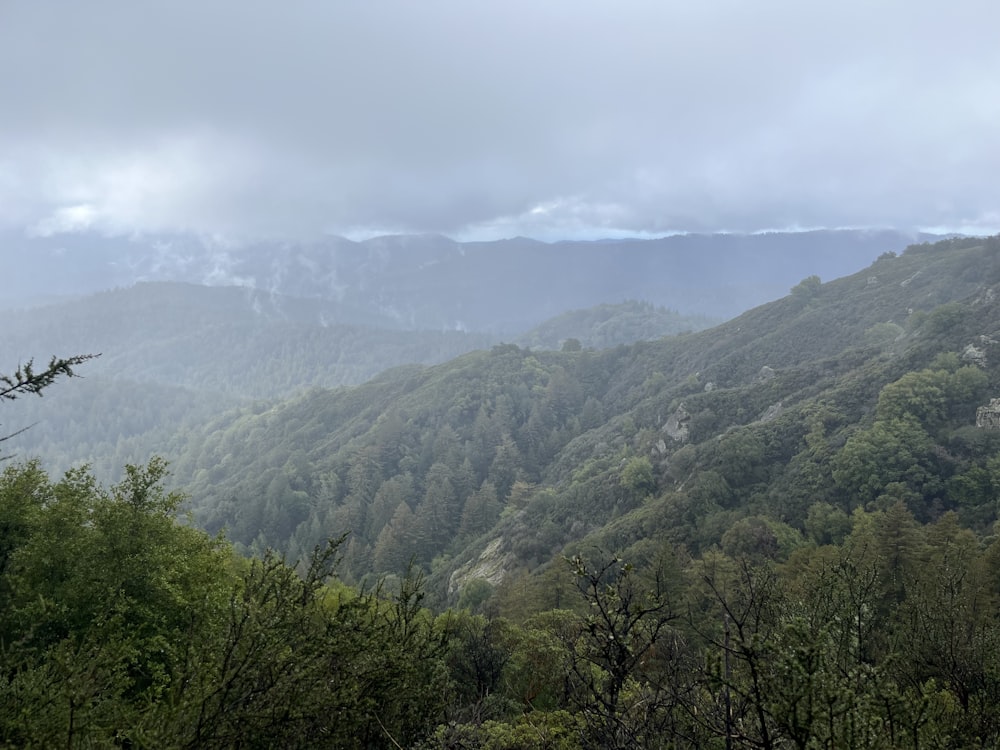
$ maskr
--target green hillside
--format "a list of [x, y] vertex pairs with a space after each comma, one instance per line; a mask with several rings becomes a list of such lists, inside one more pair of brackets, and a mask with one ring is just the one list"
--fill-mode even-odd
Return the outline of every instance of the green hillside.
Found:
[[489, 345], [494, 339], [486, 335], [447, 331], [402, 331], [386, 319], [363, 313], [335, 302], [296, 299], [235, 287], [213, 288], [173, 283], [143, 283], [48, 307], [5, 313], [8, 324], [0, 337], [0, 347], [9, 352], [101, 351], [102, 355], [89, 372], [246, 398], [286, 397], [305, 388], [360, 383], [388, 367], [413, 362], [441, 362], [469, 350]]
[[704, 316], [686, 315], [647, 303], [632, 300], [617, 304], [603, 304], [591, 308], [566, 312], [543, 323], [517, 339], [516, 343], [527, 348], [560, 349], [568, 342], [577, 342], [581, 347], [601, 349], [703, 329], [720, 322]]
[[[176, 520], [182, 498], [166, 491], [163, 461], [127, 468], [122, 482], [105, 490], [83, 469], [51, 480], [37, 463], [7, 465], [0, 484], [0, 707], [0, 747], [130, 747], [528, 748], [992, 748], [1000, 745], [1000, 539], [995, 535], [1000, 487], [999, 408], [978, 412], [1000, 390], [1000, 237], [916, 246], [843, 280], [804, 279], [788, 296], [710, 330], [600, 351], [531, 351], [508, 343], [437, 365], [397, 367], [360, 386], [313, 391], [283, 402], [240, 407], [164, 438], [164, 452], [178, 455], [173, 482], [187, 485], [195, 526]], [[253, 559], [237, 556], [219, 528]], [[137, 435], [149, 425], [136, 408]]]
[[[88, 363], [86, 376], [51, 392], [45, 400], [17, 400], [6, 408], [3, 421], [13, 432], [31, 426], [4, 446], [7, 452], [22, 457], [40, 457], [51, 471], [87, 462], [102, 481], [119, 481], [125, 462], [143, 462], [164, 451], [171, 436], [230, 408], [255, 399], [284, 400], [311, 388], [358, 384], [395, 365], [441, 362], [470, 350], [487, 348], [497, 340], [486, 333], [401, 330], [389, 319], [365, 316], [342, 303], [284, 297], [242, 288], [206, 287], [173, 283], [144, 283], [42, 308], [4, 313], [8, 324], [0, 335], [0, 351], [43, 357], [65, 351], [101, 352], [101, 357]], [[704, 327], [704, 319], [684, 316], [643, 303], [635, 302], [576, 311], [528, 333], [533, 346], [557, 348], [569, 337], [598, 348], [660, 336], [685, 328]]]
[[975, 411], [998, 388], [994, 336], [1000, 329], [993, 286], [1000, 282], [999, 242], [994, 238], [915, 246], [899, 257], [888, 254], [858, 274], [824, 284], [807, 278], [787, 296], [710, 330], [596, 352], [533, 352], [506, 344], [434, 367], [397, 369], [357, 388], [316, 392], [272, 408], [243, 410], [178, 439], [177, 480], [189, 490], [197, 521], [255, 550], [271, 546], [298, 558], [324, 536], [349, 532], [342, 571], [352, 580], [402, 571], [411, 558], [429, 572], [437, 604], [454, 603], [479, 576], [501, 591], [523, 576], [540, 577], [560, 554], [587, 544], [622, 550], [663, 539], [697, 554], [716, 545], [736, 550], [742, 532], [763, 534], [782, 556], [807, 541], [827, 539], [818, 518], [835, 526], [859, 507], [884, 508], [901, 498], [922, 522], [954, 509], [969, 527], [985, 533], [995, 519], [989, 466], [998, 442], [994, 433], [974, 429]]

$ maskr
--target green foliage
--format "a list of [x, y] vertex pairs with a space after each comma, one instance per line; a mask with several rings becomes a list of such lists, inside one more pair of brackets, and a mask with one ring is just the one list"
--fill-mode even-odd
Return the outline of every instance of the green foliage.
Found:
[[[996, 537], [1000, 436], [974, 427], [975, 412], [1000, 383], [991, 336], [998, 328], [989, 285], [1000, 281], [990, 246], [958, 243], [883, 259], [863, 275], [808, 288], [711, 331], [604, 351], [536, 352], [505, 344], [434, 367], [397, 369], [356, 388], [314, 392], [280, 403], [245, 406], [175, 440], [196, 523], [227, 534], [256, 558], [238, 559], [224, 540], [177, 521], [180, 498], [163, 487], [163, 462], [125, 468], [120, 484], [106, 490], [80, 468], [53, 482], [36, 463], [7, 467], [0, 481], [0, 701], [0, 745], [70, 746], [593, 747], [991, 747], [1000, 740], [994, 707], [1000, 698], [1000, 554]], [[954, 352], [971, 340], [986, 353], [972, 367]], [[342, 578], [368, 584], [359, 591], [331, 578], [337, 557]], [[880, 324], [908, 319], [906, 337]], [[678, 413], [688, 435], [664, 429]], [[432, 616], [423, 605], [463, 610]], [[156, 416], [135, 410], [139, 428]]]
[[740, 519], [731, 525], [721, 538], [721, 547], [726, 554], [734, 558], [783, 560], [787, 558], [795, 549], [803, 543], [801, 535], [798, 531], [781, 522], [757, 516]]
[[968, 312], [964, 305], [957, 302], [950, 302], [934, 308], [928, 315], [921, 326], [922, 332], [935, 339], [942, 339], [947, 336], [953, 336], [968, 317]]
[[[655, 535], [699, 553], [714, 546], [750, 552], [756, 531], [785, 558], [806, 538], [829, 543], [843, 538], [853, 508], [886, 509], [902, 499], [923, 522], [952, 509], [982, 532], [997, 518], [988, 463], [999, 447], [973, 434], [972, 419], [998, 378], [991, 365], [968, 366], [950, 351], [962, 342], [934, 340], [922, 333], [894, 341], [890, 354], [866, 345], [866, 332], [887, 321], [907, 321], [908, 309], [932, 309], [957, 298], [987, 299], [981, 279], [966, 270], [989, 261], [985, 248], [948, 246], [945, 253], [921, 253], [880, 261], [874, 283], [871, 271], [817, 287], [808, 306], [782, 299], [713, 330], [603, 351], [533, 352], [508, 343], [431, 368], [395, 370], [357, 388], [314, 392], [276, 405], [245, 408], [185, 437], [177, 481], [191, 493], [195, 521], [214, 533], [222, 529], [244, 550], [276, 549], [300, 557], [325, 537], [350, 532], [341, 570], [347, 581], [371, 581], [373, 572], [400, 576], [412, 560], [430, 576], [429, 595], [436, 606], [454, 605], [461, 594], [449, 578], [499, 539], [502, 547], [486, 556], [506, 574], [544, 575], [550, 561], [584, 538], [618, 550]], [[991, 331], [988, 305], [970, 302], [962, 331]], [[664, 426], [677, 413], [688, 434], [672, 438]]]
[[484, 750], [577, 750], [580, 746], [577, 738], [580, 732], [580, 719], [566, 711], [552, 711], [527, 714], [509, 722], [488, 720], [480, 724], [466, 724], [441, 726], [431, 739], [419, 746], [423, 750], [455, 750], [459, 748], [476, 748]]
[[884, 387], [878, 396], [877, 417], [882, 420], [899, 419], [910, 416], [916, 419], [929, 431], [934, 431], [941, 427], [947, 420], [968, 419], [975, 416], [969, 405], [974, 404], [984, 396], [989, 380], [985, 372], [974, 366], [958, 367], [957, 357], [952, 363], [940, 357], [931, 364], [939, 367], [909, 373]]
[[534, 349], [561, 350], [565, 352], [579, 352], [582, 348], [606, 349], [643, 340], [657, 339], [665, 336], [705, 329], [720, 321], [702, 315], [683, 315], [679, 312], [639, 301], [632, 300], [617, 304], [604, 304], [586, 309], [567, 312], [549, 320], [520, 337], [519, 343]]
[[[411, 569], [391, 592], [384, 583], [367, 592], [345, 587], [333, 578], [343, 539], [318, 547], [298, 572], [271, 553], [250, 561], [234, 557], [226, 544], [175, 520], [179, 497], [163, 490], [164, 463], [155, 461], [145, 467], [127, 466], [124, 482], [105, 491], [80, 469], [53, 483], [35, 463], [7, 466], [0, 479], [4, 566], [0, 573], [0, 705], [0, 744], [7, 746], [297, 747], [588, 748], [739, 745], [766, 747], [832, 747], [994, 746], [1000, 737], [994, 706], [1000, 692], [999, 548], [995, 540], [986, 547], [950, 513], [923, 527], [901, 503], [875, 512], [857, 511], [838, 546], [796, 546], [778, 566], [759, 547], [725, 536], [725, 548], [692, 560], [673, 549], [634, 544], [635, 563], [615, 555], [575, 556], [557, 576], [577, 584], [565, 607], [538, 614], [518, 624], [456, 611], [435, 617], [423, 608], [424, 580]], [[751, 517], [730, 528], [734, 535], [768, 528], [778, 542], [790, 532], [772, 520]], [[814, 505], [815, 534], [842, 534], [835, 508]]]
[[632, 565], [616, 557], [593, 563], [578, 555], [569, 561], [589, 611], [584, 621], [583, 633], [571, 650], [571, 670], [580, 685], [576, 699], [586, 723], [583, 746], [597, 748], [630, 748], [648, 746], [673, 722], [672, 713], [675, 701], [667, 679], [673, 665], [673, 633], [671, 625], [679, 617], [665, 581], [655, 574], [652, 581], [643, 582]]
[[229, 555], [222, 543], [173, 520], [180, 497], [165, 493], [158, 487], [165, 468], [161, 461], [145, 467], [129, 467], [126, 481], [107, 492], [97, 487], [86, 471], [74, 471], [54, 484], [32, 464], [7, 469], [0, 484], [0, 505], [6, 510], [31, 504], [34, 522], [10, 552], [3, 580], [5, 600], [0, 626], [6, 689], [31, 706], [35, 700], [45, 710], [26, 712], [4, 726], [0, 735], [10, 742], [31, 738], [31, 742], [75, 745], [74, 736], [111, 736], [122, 725], [139, 721], [140, 705], [161, 698], [170, 685], [172, 672], [183, 660], [183, 642], [200, 616], [210, 620], [220, 613], [226, 585], [219, 575], [228, 565]]
[[822, 284], [820, 277], [816, 275], [810, 275], [801, 281], [791, 289], [791, 294], [795, 297], [809, 299], [815, 296], [821, 288]]
[[864, 331], [864, 340], [867, 345], [881, 347], [887, 346], [899, 339], [905, 332], [902, 326], [890, 321], [877, 323]]
[[442, 715], [446, 674], [443, 631], [421, 607], [420, 577], [404, 578], [397, 593], [356, 593], [328, 584], [339, 543], [316, 550], [303, 577], [271, 553], [246, 564], [234, 558], [227, 545], [175, 520], [179, 496], [162, 491], [163, 461], [155, 461], [145, 467], [127, 467], [125, 481], [108, 490], [101, 489], [85, 471], [75, 471], [52, 483], [35, 464], [8, 467], [0, 478], [0, 511], [11, 522], [3, 525], [4, 570], [0, 571], [0, 644], [0, 704], [19, 708], [0, 715], [0, 744], [7, 746], [81, 746], [230, 747], [235, 746], [386, 747], [424, 737]]
[[927, 484], [935, 481], [931, 468], [931, 439], [913, 418], [877, 422], [871, 429], [852, 436], [833, 461], [833, 479], [849, 500], [849, 511], [854, 503], [866, 504], [875, 500], [887, 486], [897, 483], [918, 493], [923, 493]]
[[642, 497], [652, 492], [655, 488], [655, 481], [651, 461], [645, 457], [634, 457], [626, 464], [621, 473], [621, 482], [626, 489]]
[[844, 510], [825, 502], [817, 502], [810, 506], [805, 523], [805, 529], [810, 539], [818, 545], [840, 544], [850, 531], [851, 527], [850, 518]]

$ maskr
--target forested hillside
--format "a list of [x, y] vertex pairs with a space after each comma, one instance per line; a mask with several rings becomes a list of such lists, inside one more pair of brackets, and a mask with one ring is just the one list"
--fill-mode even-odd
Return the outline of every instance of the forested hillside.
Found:
[[603, 304], [587, 309], [569, 311], [548, 320], [516, 339], [515, 343], [531, 349], [560, 349], [569, 341], [571, 346], [579, 345], [588, 348], [603, 349], [644, 340], [651, 340], [679, 333], [700, 330], [721, 322], [704, 316], [683, 315], [676, 311], [633, 300], [617, 304]]
[[0, 750], [1000, 750], [1000, 2], [478, 2], [467, 0], [348, 2], [0, 2]]
[[[436, 365], [395, 367], [364, 384], [238, 407], [173, 434], [161, 447], [176, 458], [168, 479], [162, 461], [127, 469], [123, 483], [104, 490], [82, 469], [53, 480], [36, 464], [10, 465], [0, 479], [0, 639], [4, 645], [0, 701], [25, 708], [0, 717], [0, 740], [7, 745], [214, 747], [254, 746], [476, 748], [938, 748], [997, 747], [1000, 688], [1000, 549], [995, 532], [1000, 469], [1000, 407], [987, 408], [1000, 389], [1000, 238], [951, 240], [884, 255], [862, 272], [826, 283], [810, 275], [783, 297], [713, 329], [601, 350], [534, 351], [507, 343]], [[185, 486], [194, 527], [175, 521], [182, 500], [163, 486]]]
[[177, 438], [176, 479], [190, 490], [197, 521], [255, 550], [274, 547], [298, 558], [325, 535], [349, 532], [342, 571], [351, 581], [404, 570], [411, 559], [428, 571], [437, 604], [455, 603], [468, 586], [493, 592], [499, 602], [512, 586], [529, 586], [566, 550], [594, 544], [618, 550], [666, 539], [697, 554], [717, 544], [730, 551], [771, 543], [776, 557], [808, 542], [837, 538], [855, 508], [883, 509], [902, 499], [921, 522], [953, 509], [970, 528], [986, 533], [995, 519], [990, 484], [996, 433], [975, 429], [975, 412], [997, 389], [994, 334], [1000, 331], [992, 288], [1000, 278], [996, 238], [915, 246], [899, 257], [889, 253], [859, 274], [823, 284], [814, 276], [801, 281], [788, 296], [711, 330], [603, 351], [535, 352], [504, 344], [439, 366], [393, 370], [358, 388], [316, 393], [266, 409], [247, 409]]
[[0, 476], [0, 707], [0, 744], [6, 747], [307, 748], [597, 748], [814, 747], [903, 748], [995, 747], [1000, 737], [995, 701], [1000, 695], [998, 542], [962, 529], [953, 513], [922, 527], [898, 500], [885, 510], [854, 510], [835, 543], [808, 542], [787, 556], [764, 544], [692, 557], [683, 547], [653, 539], [627, 559], [597, 550], [567, 559], [549, 578], [557, 606], [521, 621], [454, 610], [436, 616], [424, 609], [421, 577], [411, 571], [396, 587], [359, 592], [335, 581], [337, 541], [315, 549], [298, 573], [271, 554], [249, 561], [236, 557], [224, 542], [174, 520], [180, 498], [162, 490], [162, 462], [129, 468], [122, 484], [105, 490], [80, 470], [54, 482], [35, 464], [8, 467]]
[[236, 287], [209, 287], [172, 283], [144, 283], [60, 304], [6, 313], [9, 324], [0, 337], [5, 351], [50, 351], [83, 350], [103, 353], [90, 372], [121, 378], [252, 398], [288, 396], [304, 388], [360, 383], [389, 367], [400, 364], [440, 362], [495, 341], [492, 336], [451, 331], [401, 330], [393, 321], [335, 302], [284, 297]]
[[[171, 436], [242, 402], [287, 399], [308, 389], [361, 383], [386, 369], [404, 364], [441, 362], [471, 350], [488, 348], [499, 340], [492, 334], [451, 331], [401, 330], [392, 319], [367, 314], [335, 301], [293, 298], [234, 287], [209, 287], [172, 283], [144, 283], [54, 305], [4, 313], [8, 324], [0, 334], [0, 350], [40, 354], [67, 351], [99, 352], [102, 356], [88, 365], [87, 376], [49, 394], [44, 402], [23, 399], [9, 405], [4, 420], [14, 431], [31, 426], [8, 443], [8, 452], [43, 458], [50, 469], [61, 470], [86, 462], [103, 481], [117, 481], [126, 462], [142, 463], [163, 451]], [[635, 302], [575, 311], [523, 335], [534, 347], [560, 348], [568, 338], [601, 348], [708, 326], [710, 321]]]

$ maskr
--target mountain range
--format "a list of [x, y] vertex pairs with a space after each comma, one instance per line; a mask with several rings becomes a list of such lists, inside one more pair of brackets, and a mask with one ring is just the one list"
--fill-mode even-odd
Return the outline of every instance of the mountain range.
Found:
[[191, 236], [109, 237], [85, 233], [35, 237], [9, 232], [0, 235], [0, 306], [21, 306], [68, 297], [75, 297], [145, 281], [171, 281], [214, 286], [242, 286], [279, 296], [334, 301], [339, 304], [337, 322], [364, 323], [410, 329], [487, 331], [511, 337], [566, 311], [634, 299], [693, 315], [724, 319], [780, 296], [806, 275], [834, 278], [853, 272], [886, 251], [900, 252], [911, 243], [938, 238], [892, 231], [827, 230], [791, 233], [680, 235], [644, 240], [545, 243], [523, 238], [486, 242], [456, 242], [438, 235], [376, 237], [359, 243], [335, 236], [314, 242], [261, 242], [238, 246]]

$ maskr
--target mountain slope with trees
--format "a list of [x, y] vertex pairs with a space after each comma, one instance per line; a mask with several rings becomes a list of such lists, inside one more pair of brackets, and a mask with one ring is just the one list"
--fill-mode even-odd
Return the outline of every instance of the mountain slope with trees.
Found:
[[300, 574], [270, 553], [250, 561], [236, 557], [223, 540], [176, 522], [177, 496], [162, 489], [163, 463], [155, 461], [144, 467], [129, 466], [123, 483], [104, 490], [83, 470], [53, 482], [35, 463], [7, 467], [0, 477], [0, 706], [0, 744], [6, 747], [239, 747], [583, 749], [680, 747], [995, 747], [1000, 738], [994, 700], [1000, 695], [997, 542], [961, 529], [953, 513], [921, 526], [898, 500], [886, 510], [855, 511], [841, 543], [802, 546], [779, 563], [765, 549], [735, 556], [715, 549], [695, 558], [667, 543], [631, 559], [599, 553], [569, 557], [558, 576], [561, 605], [521, 621], [454, 610], [435, 616], [422, 607], [421, 576], [410, 573], [395, 588], [358, 591], [335, 581], [337, 539], [314, 550]]
[[662, 538], [698, 554], [714, 545], [753, 546], [758, 536], [782, 555], [815, 535], [833, 534], [856, 507], [886, 507], [901, 498], [923, 522], [954, 509], [972, 527], [984, 533], [996, 517], [989, 492], [996, 433], [974, 429], [975, 411], [997, 389], [994, 338], [1000, 339], [994, 285], [1000, 283], [997, 238], [914, 246], [901, 256], [887, 254], [861, 273], [824, 284], [806, 277], [788, 296], [710, 330], [599, 352], [534, 352], [505, 344], [437, 366], [390, 371], [362, 387], [317, 393], [264, 410], [243, 410], [180, 438], [177, 477], [191, 492], [195, 517], [212, 530], [225, 528], [235, 541], [259, 550], [271, 545], [298, 557], [325, 534], [349, 532], [343, 571], [353, 581], [374, 573], [401, 573], [410, 559], [427, 569], [438, 603], [454, 602], [470, 584], [499, 596], [523, 575], [529, 586], [564, 552], [584, 543], [622, 549]]
[[674, 334], [704, 329], [721, 322], [704, 316], [685, 316], [676, 311], [634, 300], [629, 300], [618, 304], [603, 304], [588, 309], [568, 311], [545, 322], [516, 339], [515, 343], [530, 349], [559, 349], [567, 345], [599, 349], [604, 349], [645, 340], [651, 340]]
[[[126, 468], [124, 481], [105, 490], [83, 469], [53, 481], [36, 463], [10, 464], [0, 476], [0, 703], [0, 746], [30, 746], [535, 748], [947, 748], [999, 746], [1000, 547], [995, 531], [1000, 473], [1000, 430], [977, 426], [977, 412], [1000, 388], [1000, 237], [911, 247], [903, 256], [885, 255], [864, 272], [825, 284], [808, 276], [787, 296], [715, 329], [602, 351], [532, 351], [504, 344], [439, 365], [398, 367], [358, 387], [315, 391], [278, 404], [243, 407], [175, 438], [183, 454], [174, 469], [190, 483], [193, 518], [214, 528], [222, 524], [255, 558], [237, 557], [226, 540], [176, 520], [181, 497], [165, 490], [163, 461]], [[1000, 425], [996, 405], [981, 422]], [[263, 547], [283, 548], [288, 565]]]
[[495, 341], [491, 336], [450, 331], [402, 331], [386, 319], [360, 312], [340, 303], [284, 297], [236, 287], [210, 287], [171, 283], [144, 283], [57, 305], [6, 313], [9, 323], [1, 337], [5, 351], [63, 350], [76, 346], [104, 354], [93, 374], [111, 374], [120, 378], [253, 398], [288, 396], [304, 388], [360, 383], [391, 366], [416, 362], [440, 362]]
[[[54, 392], [44, 401], [20, 400], [8, 406], [7, 417], [14, 431], [30, 426], [8, 446], [20, 456], [41, 456], [50, 470], [60, 471], [86, 461], [102, 481], [119, 481], [125, 463], [143, 463], [162, 450], [171, 435], [224, 410], [254, 400], [281, 400], [311, 388], [361, 383], [388, 368], [404, 364], [439, 362], [497, 342], [495, 335], [452, 331], [403, 331], [385, 318], [369, 317], [367, 326], [353, 323], [366, 317], [338, 303], [265, 294], [247, 288], [209, 287], [171, 283], [144, 283], [65, 303], [6, 313], [8, 325], [0, 335], [0, 349], [13, 352], [47, 352], [79, 349], [104, 353], [88, 367], [86, 377]], [[708, 325], [708, 321], [635, 302], [579, 311], [529, 333], [533, 345], [559, 347], [565, 337], [584, 341], [590, 346], [608, 346]]]

